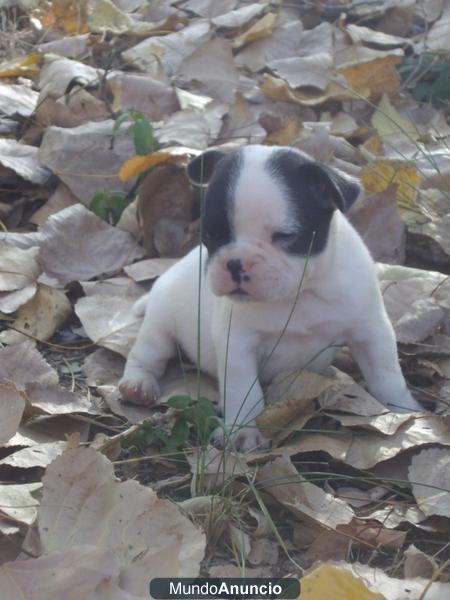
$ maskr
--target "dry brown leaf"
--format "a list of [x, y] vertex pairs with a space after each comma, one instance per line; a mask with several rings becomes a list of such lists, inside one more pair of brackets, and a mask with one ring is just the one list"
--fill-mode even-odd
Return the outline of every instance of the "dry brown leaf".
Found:
[[233, 47], [236, 49], [240, 48], [248, 44], [267, 37], [271, 36], [278, 21], [278, 14], [269, 12], [250, 26], [247, 30], [237, 37], [233, 39]]
[[392, 94], [397, 91], [400, 84], [400, 75], [395, 67], [402, 61], [403, 52], [396, 50], [390, 51], [390, 55], [384, 52], [370, 51], [375, 55], [381, 56], [368, 61], [366, 55], [369, 49], [365, 49], [361, 56], [357, 55], [357, 48], [356, 46], [349, 49], [349, 57], [353, 64], [344, 67], [347, 57], [341, 54], [338, 68], [338, 72], [345, 77], [350, 88], [354, 90], [358, 96], [361, 90], [368, 90], [368, 95], [372, 98], [377, 98], [381, 97], [383, 93]]
[[369, 195], [352, 207], [347, 214], [349, 220], [361, 236], [369, 249], [374, 260], [394, 264], [403, 264], [405, 259], [405, 242], [406, 236], [405, 225], [399, 214], [396, 195], [398, 188], [397, 184], [391, 184], [384, 191]]
[[0, 444], [3, 445], [15, 435], [21, 421], [25, 406], [25, 399], [13, 383], [0, 378], [0, 413], [1, 415]]
[[[184, 229], [192, 219], [193, 194], [188, 178], [184, 169], [173, 164], [166, 164], [153, 169], [143, 180], [139, 190], [138, 207], [138, 215], [143, 234], [143, 242], [147, 255], [154, 256], [159, 253], [166, 256], [179, 254], [184, 237]], [[155, 242], [155, 228], [163, 219], [178, 223], [183, 235], [181, 243], [177, 243], [173, 238], [169, 239], [164, 253], [158, 252]]]
[[257, 479], [262, 488], [273, 496], [285, 507], [297, 516], [310, 518], [327, 527], [334, 529], [339, 525], [349, 523], [354, 517], [353, 510], [342, 500], [335, 498], [301, 476], [289, 458], [283, 457], [261, 467], [257, 473]]
[[437, 300], [433, 297], [415, 300], [406, 312], [405, 312], [395, 324], [395, 332], [398, 341], [404, 343], [414, 343], [423, 341], [438, 330], [444, 319], [445, 314], [444, 309], [440, 307]]
[[78, 412], [94, 414], [99, 414], [99, 412], [94, 406], [90, 399], [77, 393], [62, 389], [54, 385], [35, 383], [28, 383], [26, 389], [26, 395], [32, 407], [39, 410], [37, 412], [52, 415], [57, 415], [70, 414]]
[[211, 18], [233, 11], [237, 3], [237, 0], [221, 0], [221, 2], [211, 2], [211, 0], [189, 0], [183, 4], [184, 10], [189, 10], [202, 17]]
[[[450, 450], [442, 448], [427, 448], [412, 457], [408, 473], [408, 477], [411, 483], [413, 492], [420, 510], [428, 516], [433, 515], [450, 516]], [[446, 443], [445, 439], [441, 443]]]
[[79, 34], [88, 31], [87, 24], [88, 4], [88, 0], [54, 0], [41, 19], [43, 26], [49, 29], [58, 28], [69, 34]]
[[405, 560], [404, 565], [404, 575], [406, 579], [418, 577], [422, 577], [426, 579], [430, 579], [435, 571], [439, 568], [433, 557], [429, 556], [412, 544], [404, 551]]
[[[134, 481], [119, 482], [115, 477], [112, 463], [99, 453], [89, 448], [77, 448], [66, 452], [49, 466], [43, 479], [44, 488], [38, 519], [42, 549], [44, 553], [91, 544], [112, 551], [120, 566], [120, 576], [116, 584], [125, 592], [143, 598], [148, 592], [148, 584], [152, 577], [177, 576], [193, 577], [197, 576], [205, 545], [204, 536], [186, 517], [182, 516], [177, 507], [168, 500], [159, 499], [154, 491]], [[121, 543], [126, 538], [126, 544]]]
[[[61, 290], [44, 285], [39, 283], [37, 291], [33, 298], [19, 308], [13, 325], [17, 330], [22, 331], [29, 335], [33, 336], [39, 340], [48, 340], [66, 320], [72, 312], [72, 306], [65, 293]], [[17, 344], [27, 339], [27, 336], [22, 334], [17, 331], [7, 329], [6, 331], [0, 333], [0, 341], [7, 344]]]
[[160, 143], [165, 144], [175, 144], [204, 151], [208, 146], [212, 145], [219, 135], [222, 125], [222, 118], [227, 113], [228, 109], [227, 105], [213, 101], [208, 104], [202, 111], [191, 109], [182, 110], [172, 114], [156, 132], [157, 137]]
[[41, 228], [42, 240], [40, 247], [40, 259], [47, 275], [63, 285], [71, 281], [91, 278], [98, 275], [117, 271], [137, 258], [143, 255], [132, 235], [111, 226], [79, 203], [52, 215]]
[[22, 57], [5, 62], [0, 64], [0, 78], [11, 78], [32, 76], [39, 72], [39, 64], [42, 58], [42, 53], [29, 55], [25, 58]]

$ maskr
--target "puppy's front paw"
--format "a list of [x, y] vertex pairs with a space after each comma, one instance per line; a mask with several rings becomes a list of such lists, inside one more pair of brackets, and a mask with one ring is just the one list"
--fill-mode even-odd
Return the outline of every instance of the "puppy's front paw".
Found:
[[145, 405], [153, 405], [156, 401], [160, 394], [160, 388], [156, 379], [152, 374], [140, 369], [134, 368], [125, 372], [119, 383], [119, 390], [123, 400], [134, 404]]
[[252, 424], [252, 426], [242, 427], [235, 425], [235, 431], [227, 434], [221, 426], [214, 431], [212, 438], [214, 445], [221, 447], [226, 447], [230, 441], [232, 443], [231, 447], [235, 447], [239, 452], [248, 452], [260, 450], [261, 451], [269, 448], [270, 442], [264, 438], [255, 424]]
[[413, 412], [423, 412], [424, 408], [417, 402], [408, 390], [406, 390], [400, 394], [396, 394], [392, 396], [388, 402], [386, 403], [386, 407], [393, 412], [403, 414]]

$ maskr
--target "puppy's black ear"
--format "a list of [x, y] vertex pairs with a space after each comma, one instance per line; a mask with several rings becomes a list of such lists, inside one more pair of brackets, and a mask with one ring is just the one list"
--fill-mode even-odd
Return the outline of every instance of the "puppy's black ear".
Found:
[[187, 172], [189, 177], [193, 183], [201, 185], [203, 184], [207, 184], [211, 178], [217, 164], [226, 154], [217, 150], [209, 150], [191, 160], [187, 167]]
[[302, 180], [305, 184], [305, 188], [324, 206], [329, 206], [334, 204], [341, 212], [347, 212], [353, 204], [361, 192], [361, 186], [355, 179], [328, 166], [317, 163], [306, 163], [300, 166]]

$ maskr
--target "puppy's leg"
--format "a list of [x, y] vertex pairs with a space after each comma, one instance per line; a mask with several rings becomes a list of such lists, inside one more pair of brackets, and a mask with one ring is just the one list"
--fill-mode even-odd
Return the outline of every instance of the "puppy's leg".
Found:
[[400, 368], [394, 331], [383, 305], [380, 305], [376, 319], [370, 311], [367, 315], [367, 321], [360, 325], [358, 331], [353, 332], [353, 338], [350, 344], [351, 351], [363, 374], [369, 390], [375, 398], [392, 411], [401, 413], [417, 411], [423, 411], [422, 407], [412, 396], [407, 388], [406, 383]]
[[176, 354], [176, 348], [175, 343], [170, 333], [169, 325], [165, 316], [158, 305], [152, 302], [150, 297], [144, 319], [135, 342], [128, 356], [122, 378], [119, 383], [119, 389], [124, 400], [137, 404], [153, 405], [160, 393], [158, 381], [164, 373], [168, 360]]
[[[268, 445], [268, 443], [261, 434], [255, 423], [255, 417], [264, 409], [264, 396], [258, 378], [255, 350], [246, 346], [243, 340], [230, 340], [228, 354], [222, 347], [217, 350], [218, 364], [218, 376], [221, 395], [223, 416], [227, 432], [232, 438], [237, 449], [243, 452], [260, 449]], [[222, 445], [226, 442], [223, 431], [218, 429], [214, 435], [215, 441]]]

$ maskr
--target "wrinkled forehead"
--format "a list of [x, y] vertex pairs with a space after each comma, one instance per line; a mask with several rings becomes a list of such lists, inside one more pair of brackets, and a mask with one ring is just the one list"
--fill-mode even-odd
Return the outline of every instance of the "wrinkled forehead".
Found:
[[273, 154], [273, 149], [261, 146], [243, 150], [241, 161], [241, 168], [238, 173], [233, 192], [233, 199], [230, 217], [233, 223], [233, 227], [236, 237], [255, 237], [260, 239], [269, 238], [274, 230], [287, 229], [292, 222], [292, 216], [287, 196], [288, 194], [286, 187], [280, 179], [273, 176], [273, 171], [271, 167], [271, 158]]

